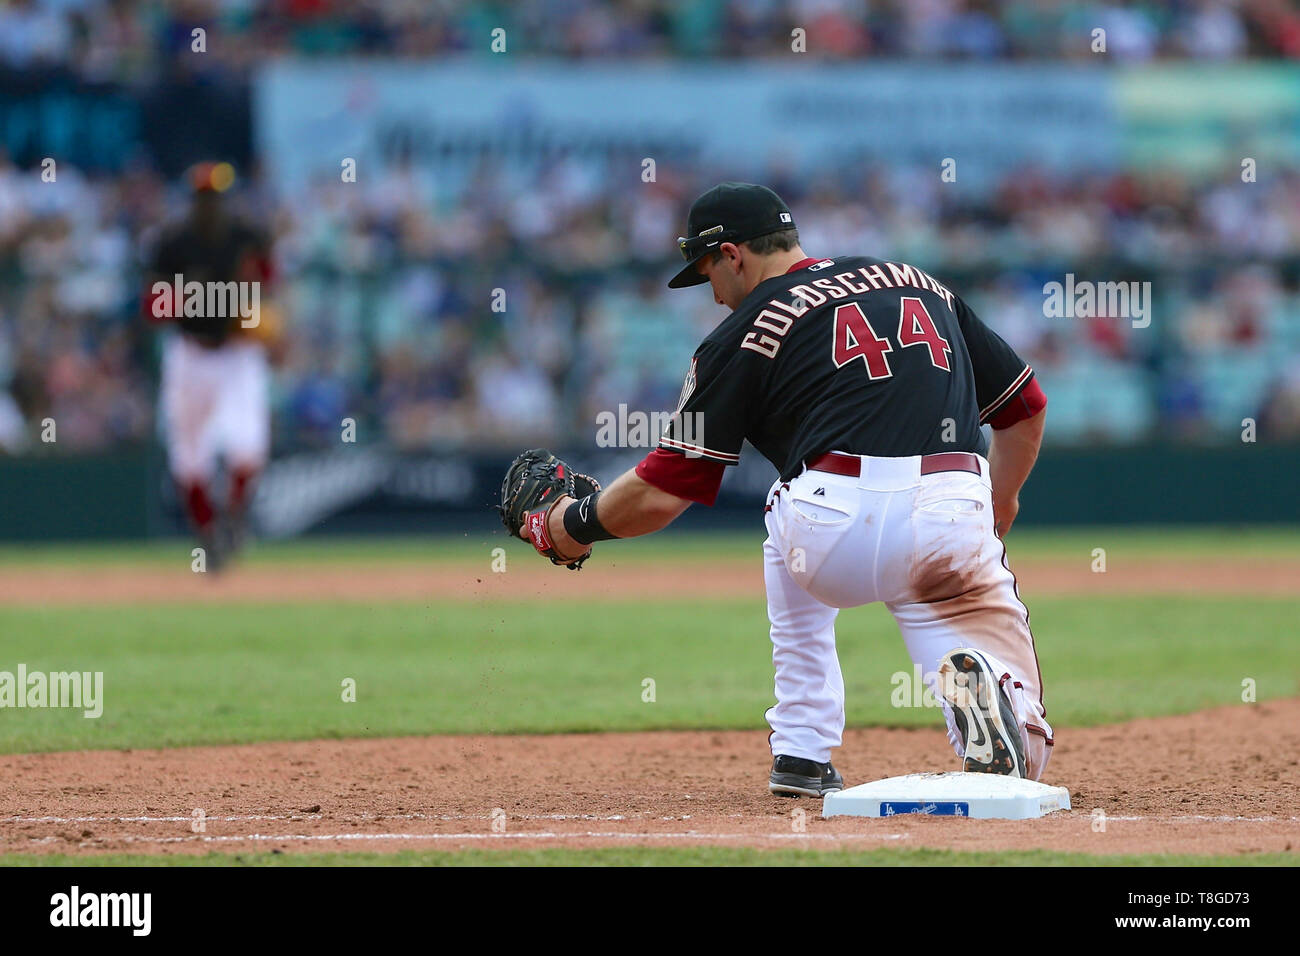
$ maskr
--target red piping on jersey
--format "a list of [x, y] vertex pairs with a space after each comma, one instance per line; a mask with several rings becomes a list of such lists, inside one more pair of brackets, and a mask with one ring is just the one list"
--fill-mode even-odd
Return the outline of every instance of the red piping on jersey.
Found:
[[636, 466], [635, 473], [646, 482], [665, 492], [690, 501], [710, 506], [715, 503], [726, 466], [720, 461], [698, 457], [691, 457], [656, 447]]
[[1022, 370], [1008, 386], [993, 400], [979, 409], [981, 424], [986, 423], [994, 411], [999, 408], [1021, 389], [1034, 375], [1032, 367], [1026, 364]]
[[1037, 415], [1047, 406], [1047, 398], [1034, 376], [1021, 388], [1019, 392], [1006, 402], [998, 413], [987, 420], [994, 430], [1004, 429]]
[[805, 258], [795, 263], [787, 270], [787, 274], [806, 268], [823, 260], [820, 258]]

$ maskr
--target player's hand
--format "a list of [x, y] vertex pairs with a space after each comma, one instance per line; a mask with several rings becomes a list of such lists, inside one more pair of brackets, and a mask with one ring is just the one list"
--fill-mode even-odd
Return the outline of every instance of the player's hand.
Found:
[[[576, 499], [568, 495], [562, 495], [551, 508], [548, 514], [547, 530], [554, 550], [563, 565], [568, 566], [590, 554], [590, 546], [581, 545], [574, 541], [564, 528], [563, 511]], [[525, 524], [519, 531], [519, 536], [526, 541], [530, 540], [528, 528]], [[570, 560], [565, 558], [569, 555], [575, 555]]]
[[1000, 538], [1006, 535], [1018, 514], [1019, 506], [1018, 496], [1012, 496], [1007, 500], [993, 502], [994, 527], [995, 535]]

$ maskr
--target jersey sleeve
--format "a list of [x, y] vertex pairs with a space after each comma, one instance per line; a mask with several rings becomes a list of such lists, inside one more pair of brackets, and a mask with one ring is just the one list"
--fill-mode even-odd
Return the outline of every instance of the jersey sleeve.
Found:
[[714, 503], [726, 466], [737, 464], [758, 398], [757, 377], [759, 373], [754, 357], [741, 350], [728, 350], [707, 341], [693, 357], [676, 410], [656, 447], [637, 467], [637, 475], [660, 489], [689, 500], [710, 505]]
[[991, 424], [996, 428], [1004, 428], [1038, 413], [1046, 404], [1046, 398], [1034, 379], [1034, 370], [1005, 341], [985, 325], [968, 305], [958, 297], [955, 301], [955, 309], [973, 369], [980, 424]]

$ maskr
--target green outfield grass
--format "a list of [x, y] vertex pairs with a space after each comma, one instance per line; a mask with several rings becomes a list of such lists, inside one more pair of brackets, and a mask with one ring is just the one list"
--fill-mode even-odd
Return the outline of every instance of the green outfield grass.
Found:
[[[596, 731], [676, 728], [758, 728], [773, 696], [765, 609], [760, 600], [668, 601], [648, 601], [341, 604], [41, 608], [0, 606], [0, 632], [6, 636], [0, 670], [103, 671], [105, 711], [97, 720], [66, 709], [6, 709], [0, 722], [0, 752], [123, 747], [139, 748], [284, 739], [443, 733]], [[1075, 726], [1241, 703], [1242, 679], [1254, 678], [1259, 699], [1295, 695], [1300, 687], [1300, 659], [1291, 651], [1300, 598], [1171, 597], [1045, 598], [1031, 601], [1052, 720], [1060, 726]], [[851, 725], [926, 725], [940, 722], [938, 709], [894, 706], [892, 675], [912, 670], [892, 619], [879, 607], [843, 612], [838, 629]], [[356, 703], [342, 702], [343, 679], [356, 680]], [[655, 680], [656, 701], [642, 702], [642, 680]]]
[[1224, 856], [1164, 855], [1097, 855], [1040, 850], [976, 852], [935, 849], [759, 849], [704, 846], [651, 848], [640, 847], [522, 850], [408, 851], [388, 853], [265, 853], [188, 855], [0, 855], [0, 866], [307, 866], [831, 866], [945, 866], [968, 867], [1009, 866], [1300, 866], [1300, 854], [1280, 853]]

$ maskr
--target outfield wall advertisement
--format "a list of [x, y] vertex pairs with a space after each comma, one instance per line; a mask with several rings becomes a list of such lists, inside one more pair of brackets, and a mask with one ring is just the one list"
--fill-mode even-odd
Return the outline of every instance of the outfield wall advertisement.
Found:
[[590, 65], [578, 74], [565, 65], [496, 63], [480, 60], [428, 65], [283, 61], [261, 72], [255, 91], [255, 129], [260, 151], [278, 187], [293, 191], [320, 177], [338, 177], [343, 157], [356, 159], [358, 171], [383, 170], [401, 156], [440, 176], [450, 189], [481, 159], [523, 164], [565, 156], [631, 160], [630, 181], [638, 179], [642, 157], [665, 163], [686, 155], [737, 177], [757, 172], [762, 163], [777, 161], [805, 175], [851, 163], [939, 164], [945, 157], [958, 160], [958, 183], [976, 183], [999, 171], [1031, 161], [1054, 167], [1104, 166], [1118, 158], [1118, 122], [1109, 74], [1098, 68], [1043, 69], [1034, 66], [820, 65], [815, 68], [753, 64]]
[[999, 173], [1029, 163], [1056, 170], [1100, 171], [1115, 166], [1174, 166], [1197, 171], [1229, 169], [1248, 156], [1261, 162], [1300, 155], [1300, 67], [1283, 64], [1137, 67], [887, 63], [798, 66], [781, 64], [593, 65], [576, 74], [565, 65], [474, 60], [431, 64], [281, 61], [261, 71], [255, 89], [255, 138], [278, 187], [295, 192], [316, 179], [338, 177], [343, 158], [353, 158], [363, 175], [384, 171], [404, 156], [451, 192], [462, 187], [482, 159], [522, 166], [567, 157], [627, 164], [630, 183], [638, 180], [645, 157], [667, 164], [680, 157], [695, 158], [733, 179], [758, 174], [772, 162], [805, 176], [851, 164], [928, 165], [956, 159], [956, 188], [980, 188]]

